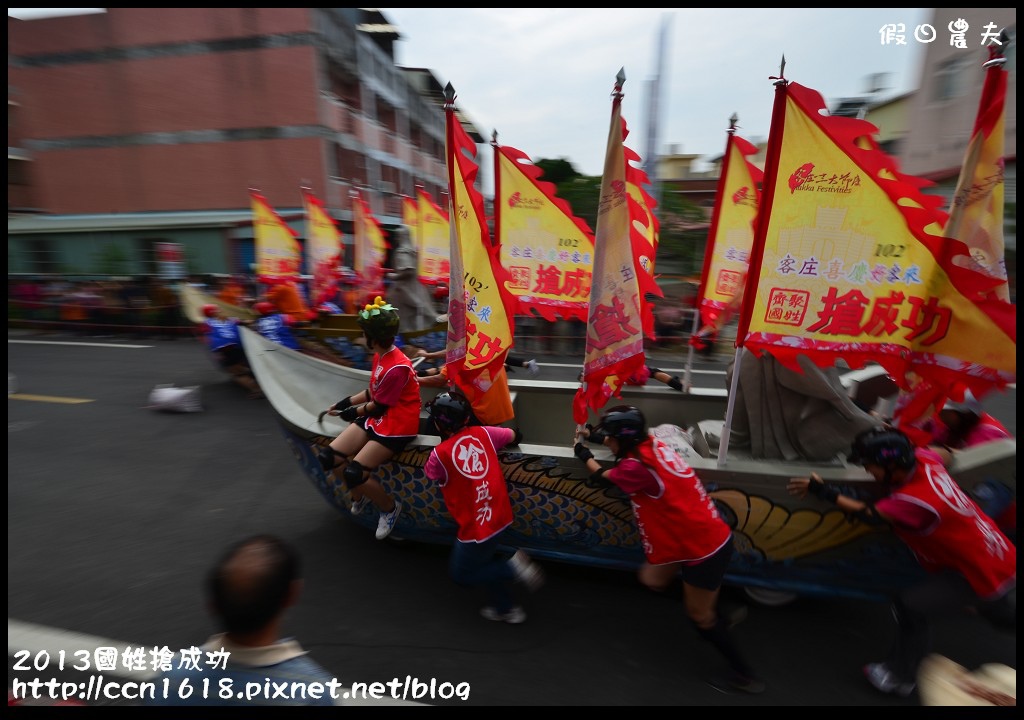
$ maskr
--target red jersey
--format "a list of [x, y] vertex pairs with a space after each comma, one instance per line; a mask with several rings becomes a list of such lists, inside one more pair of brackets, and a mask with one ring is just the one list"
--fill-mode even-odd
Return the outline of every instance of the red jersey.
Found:
[[926, 569], [936, 570], [948, 568], [957, 571], [967, 579], [978, 596], [982, 598], [997, 596], [1016, 583], [1016, 548], [998, 528], [961, 489], [934, 455], [919, 450], [915, 453], [917, 464], [910, 478], [887, 498], [877, 502], [877, 508], [885, 515], [887, 502], [908, 502], [922, 506], [934, 516], [933, 522], [919, 531], [893, 524], [894, 531], [908, 546]]
[[[623, 488], [630, 496], [646, 558], [652, 564], [665, 564], [675, 562], [694, 564], [711, 556], [727, 543], [731, 536], [731, 529], [721, 517], [699, 478], [680, 455], [660, 439], [648, 438], [637, 446], [636, 451], [646, 471], [652, 475], [653, 483], [648, 489], [634, 490]], [[617, 481], [614, 468], [608, 478]]]
[[416, 379], [415, 371], [408, 357], [393, 345], [390, 349], [373, 357], [369, 387], [369, 398], [388, 407], [382, 416], [367, 419], [366, 426], [373, 429], [379, 436], [416, 436], [419, 431], [419, 418], [421, 405], [419, 384]]
[[470, 426], [441, 442], [432, 452], [444, 469], [444, 477], [434, 477], [440, 484], [447, 508], [458, 526], [457, 537], [460, 542], [484, 542], [508, 527], [514, 519], [504, 477], [497, 454], [497, 450], [487, 428], [482, 426]]

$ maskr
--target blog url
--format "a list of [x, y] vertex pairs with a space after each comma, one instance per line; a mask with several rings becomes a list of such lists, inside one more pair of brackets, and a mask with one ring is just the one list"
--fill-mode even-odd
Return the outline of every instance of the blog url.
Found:
[[407, 676], [384, 682], [353, 682], [350, 688], [344, 688], [336, 678], [326, 682], [279, 682], [266, 678], [261, 682], [236, 683], [233, 678], [188, 678], [173, 683], [168, 679], [140, 682], [111, 680], [101, 675], [91, 675], [86, 682], [72, 682], [49, 679], [13, 680], [11, 694], [14, 700], [82, 701], [86, 703], [103, 700], [153, 700], [157, 698], [187, 702], [194, 697], [252, 701], [320, 699], [329, 696], [332, 700], [357, 699], [387, 699], [417, 701], [458, 699], [466, 702], [470, 694], [470, 684], [439, 681], [435, 678], [424, 680]]

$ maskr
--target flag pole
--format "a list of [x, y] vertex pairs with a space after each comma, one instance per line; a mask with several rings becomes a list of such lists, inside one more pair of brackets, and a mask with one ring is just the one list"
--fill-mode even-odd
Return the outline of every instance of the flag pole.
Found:
[[[727, 408], [718, 450], [717, 467], [721, 468], [726, 465], [731, 432], [732, 419], [734, 415], [741, 365], [744, 337], [749, 327], [749, 322], [755, 294], [751, 290], [756, 289], [757, 279], [752, 269], [747, 273], [745, 288], [743, 294], [735, 343], [735, 354], [727, 401]], [[782, 129], [784, 125], [786, 89], [789, 83], [784, 76], [786, 62], [783, 54], [778, 77], [770, 77], [776, 90], [766, 158], [765, 186], [777, 175], [778, 169]], [[757, 225], [754, 240], [754, 246], [763, 241], [768, 225], [770, 212], [763, 212], [759, 205], [756, 221]], [[753, 269], [754, 258], [751, 254], [751, 264]], [[769, 160], [773, 163], [773, 167], [768, 167]], [[770, 168], [772, 177], [767, 173]]]
[[[601, 182], [602, 201], [609, 190], [609, 185], [613, 178], [609, 178], [609, 164], [612, 157], [611, 143], [615, 133], [622, 135], [620, 109], [620, 105], [624, 94], [622, 89], [626, 79], [624, 68], [620, 68], [616, 76], [612, 94], [612, 117]], [[580, 383], [574, 399], [574, 415], [577, 421], [573, 443], [580, 441], [589, 411], [587, 372], [587, 360], [591, 350], [591, 333], [587, 330], [583, 370], [580, 375]], [[598, 227], [595, 233], [593, 278], [597, 278], [599, 267], [599, 240], [604, 249], [604, 233], [602, 233], [601, 213], [598, 212]], [[596, 282], [592, 281], [590, 291], [590, 299], [588, 313], [588, 327], [595, 317], [595, 290]], [[585, 409], [577, 413], [576, 403]], [[606, 210], [605, 223], [608, 216]], [[624, 163], [624, 157], [619, 160]], [[603, 259], [600, 267], [603, 269]]]
[[737, 129], [738, 115], [734, 112], [729, 119], [729, 126], [727, 130], [727, 140], [715, 201], [702, 270], [701, 279], [696, 297], [694, 319], [684, 377], [684, 388], [688, 393], [692, 387], [691, 378], [691, 371], [695, 350], [694, 339], [700, 339], [700, 329], [701, 307], [707, 287], [708, 277], [713, 260], [726, 184], [734, 137]]

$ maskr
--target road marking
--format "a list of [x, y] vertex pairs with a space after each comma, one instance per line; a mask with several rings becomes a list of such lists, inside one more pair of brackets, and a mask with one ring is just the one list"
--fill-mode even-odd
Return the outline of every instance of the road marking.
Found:
[[16, 393], [10, 393], [7, 398], [11, 399], [40, 402], [44, 402], [66, 404], [78, 404], [94, 402], [94, 399], [74, 398]]
[[12, 339], [8, 338], [8, 344], [15, 344], [59, 345], [113, 348], [140, 349], [152, 348], [154, 345], [125, 344], [113, 343], [103, 343], [70, 341], [56, 341], [22, 340]]
[[[128, 646], [141, 647], [136, 643], [127, 643], [57, 628], [44, 626], [8, 618], [8, 657], [12, 657], [17, 651], [28, 651], [33, 659], [39, 652], [46, 651], [49, 655], [49, 659], [55, 662], [61, 650], [65, 651], [65, 668], [70, 669], [79, 661], [75, 654], [79, 649], [88, 652], [90, 663], [97, 648], [106, 647], [124, 648]], [[127, 670], [119, 662], [115, 668], [103, 670], [104, 674], [108, 674], [135, 680], [149, 680], [158, 674], [149, 668], [138, 670]]]

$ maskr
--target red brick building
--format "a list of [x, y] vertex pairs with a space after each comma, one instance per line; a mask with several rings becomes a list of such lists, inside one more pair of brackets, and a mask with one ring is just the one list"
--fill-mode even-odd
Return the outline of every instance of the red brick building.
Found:
[[[427, 71], [396, 67], [392, 47], [401, 34], [376, 10], [352, 8], [109, 8], [105, 13], [22, 21], [8, 17], [9, 99], [9, 272], [96, 272], [96, 254], [122, 257], [125, 275], [150, 271], [154, 241], [181, 242], [194, 272], [244, 272], [252, 249], [248, 188], [257, 188], [282, 215], [302, 214], [300, 187], [309, 186], [342, 225], [351, 218], [350, 190], [361, 188], [383, 225], [400, 223], [401, 196], [421, 185], [440, 203], [445, 203], [444, 117], [438, 81]], [[302, 235], [301, 217], [292, 225]]]

